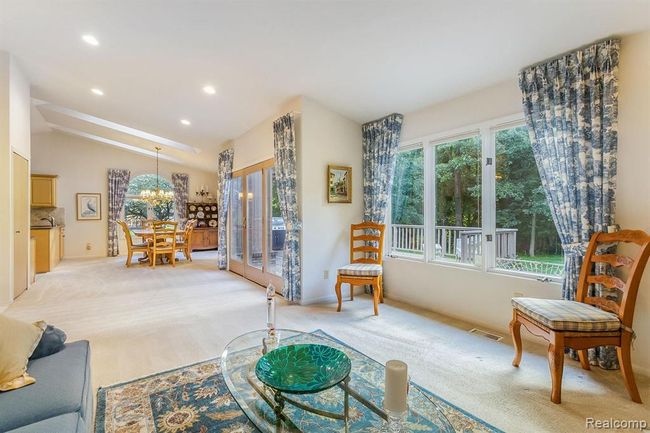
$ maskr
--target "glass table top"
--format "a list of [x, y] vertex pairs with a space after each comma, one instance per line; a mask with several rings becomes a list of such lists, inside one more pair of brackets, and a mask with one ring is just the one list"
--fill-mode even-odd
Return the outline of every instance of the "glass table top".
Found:
[[[384, 366], [361, 353], [325, 335], [282, 329], [278, 333], [280, 347], [297, 344], [317, 344], [329, 346], [344, 352], [351, 360], [351, 370], [347, 379], [338, 385], [315, 394], [300, 394], [278, 393], [263, 384], [255, 375], [256, 364], [263, 355], [263, 340], [267, 335], [267, 330], [253, 331], [236, 338], [227, 345], [221, 358], [221, 366], [224, 379], [229, 390], [243, 411], [255, 426], [263, 433], [306, 432], [355, 432], [378, 433], [385, 422], [386, 415], [382, 409], [384, 390]], [[408, 398], [409, 410], [404, 424], [408, 431], [453, 433], [454, 429], [433, 399], [418, 387], [410, 384]], [[282, 408], [278, 408], [278, 397], [282, 402]]]

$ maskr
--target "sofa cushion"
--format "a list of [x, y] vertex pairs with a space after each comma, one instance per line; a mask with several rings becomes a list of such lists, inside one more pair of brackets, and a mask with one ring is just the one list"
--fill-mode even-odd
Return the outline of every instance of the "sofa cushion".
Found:
[[8, 431], [7, 433], [47, 433], [74, 433], [84, 431], [79, 429], [80, 425], [83, 425], [83, 420], [80, 418], [79, 413], [69, 413], [50, 418], [31, 424]]
[[36, 348], [29, 359], [32, 360], [51, 355], [63, 349], [67, 337], [64, 331], [48, 324]]
[[550, 329], [560, 331], [575, 331], [579, 332], [600, 331], [615, 331], [620, 329], [620, 321], [616, 315], [587, 304], [574, 301], [518, 297], [512, 299], [512, 303], [513, 307], [528, 316], [541, 323]]
[[30, 361], [28, 367], [30, 372], [36, 379], [36, 384], [6, 393], [0, 393], [0, 411], [3, 415], [0, 419], [0, 431], [13, 429], [69, 413], [78, 413], [81, 418], [88, 420], [91, 415], [88, 408], [92, 408], [92, 396], [90, 380], [89, 354], [89, 345], [87, 341], [79, 341], [65, 345], [64, 349], [52, 355]]
[[28, 363], [28, 359], [36, 348], [47, 325], [43, 322], [37, 322], [33, 324], [27, 323], [2, 315], [0, 315], [0, 356], [0, 391], [11, 391], [34, 383], [34, 379], [26, 374], [26, 368]]
[[338, 275], [359, 276], [376, 276], [381, 275], [382, 271], [382, 266], [378, 264], [353, 263], [342, 267], [338, 269]]

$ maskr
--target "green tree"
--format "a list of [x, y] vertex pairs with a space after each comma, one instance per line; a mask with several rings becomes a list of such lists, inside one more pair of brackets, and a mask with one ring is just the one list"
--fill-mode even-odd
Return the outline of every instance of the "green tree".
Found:
[[[165, 191], [172, 191], [173, 187], [171, 183], [164, 178], [153, 174], [144, 174], [133, 178], [130, 182], [127, 191], [127, 196], [139, 196], [142, 190], [153, 190], [159, 188]], [[128, 198], [125, 203], [125, 218], [131, 227], [140, 225], [142, 221], [149, 218], [148, 205], [144, 202], [135, 198]], [[173, 200], [169, 202], [151, 207], [152, 212], [151, 217], [158, 220], [172, 220], [174, 217], [174, 203]]]
[[424, 225], [424, 157], [422, 148], [399, 153], [397, 157], [392, 194], [392, 222], [395, 224], [414, 225]]

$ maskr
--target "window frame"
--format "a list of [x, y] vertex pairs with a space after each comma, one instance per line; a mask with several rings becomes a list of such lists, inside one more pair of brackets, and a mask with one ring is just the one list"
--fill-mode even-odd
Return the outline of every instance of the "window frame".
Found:
[[[126, 221], [126, 206], [127, 200], [140, 200], [140, 194], [128, 194], [128, 188], [125, 196], [124, 203], [121, 210], [121, 218]], [[146, 208], [147, 210], [147, 219], [155, 219], [153, 208], [147, 204]], [[173, 208], [173, 212], [172, 219], [177, 220], [179, 214], [174, 201]], [[168, 182], [171, 186], [171, 191], [175, 190], [173, 184], [169, 179], [161, 175], [157, 175], [162, 179]], [[142, 173], [131, 178], [130, 181], [140, 176], [145, 175], [156, 175], [156, 173]]]
[[[494, 242], [496, 230], [496, 134], [500, 131], [526, 125], [523, 113], [517, 113], [474, 124], [404, 141], [399, 144], [398, 153], [422, 147], [424, 151], [424, 218], [425, 243], [424, 254], [422, 258], [397, 254], [392, 251], [392, 196], [388, 209], [386, 220], [388, 228], [386, 255], [392, 258], [463, 269], [556, 283], [563, 281], [563, 277], [507, 270], [496, 267], [496, 243]], [[481, 179], [481, 199], [482, 261], [480, 265], [435, 259], [435, 223], [436, 207], [435, 146], [453, 141], [478, 135], [480, 139], [482, 168]], [[491, 234], [493, 241], [487, 241], [487, 236]], [[491, 158], [492, 163], [487, 166], [487, 158]]]

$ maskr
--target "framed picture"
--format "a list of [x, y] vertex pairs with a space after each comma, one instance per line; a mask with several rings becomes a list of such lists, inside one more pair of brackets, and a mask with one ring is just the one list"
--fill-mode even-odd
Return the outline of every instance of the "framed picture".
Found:
[[101, 193], [76, 193], [77, 201], [77, 220], [101, 220]]
[[351, 203], [352, 195], [352, 167], [328, 165], [327, 182], [327, 191], [328, 203]]

